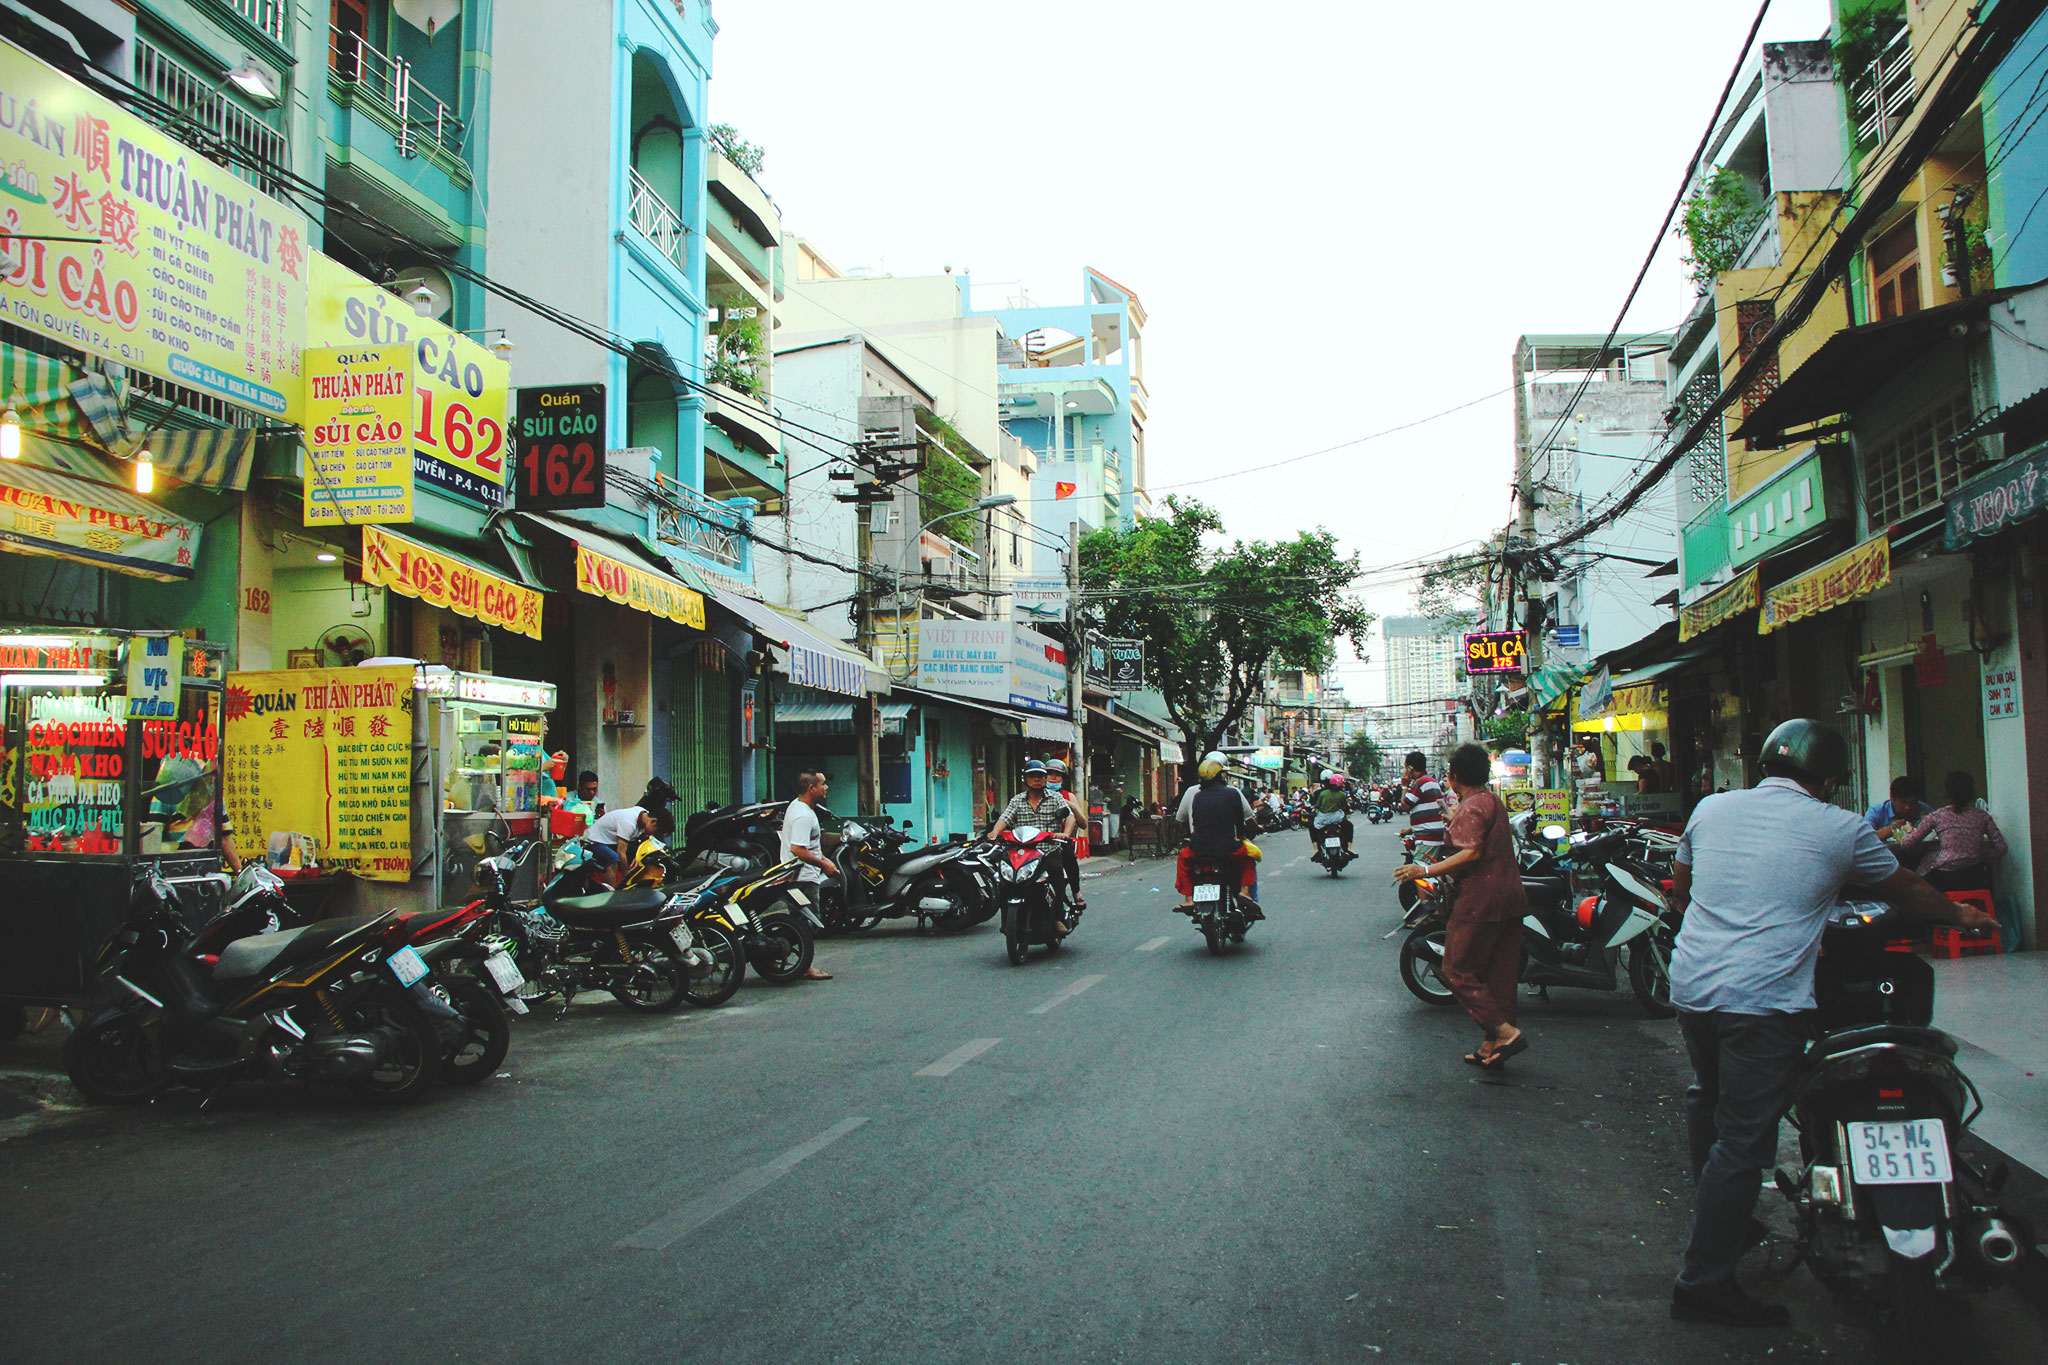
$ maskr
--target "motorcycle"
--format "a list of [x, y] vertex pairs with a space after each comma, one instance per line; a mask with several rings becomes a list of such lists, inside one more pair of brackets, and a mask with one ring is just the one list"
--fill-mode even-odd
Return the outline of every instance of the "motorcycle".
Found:
[[174, 1083], [209, 1089], [208, 1103], [229, 1082], [240, 1079], [338, 1081], [368, 1100], [394, 1102], [416, 1099], [437, 1071], [442, 1049], [434, 1021], [446, 1008], [420, 987], [432, 970], [415, 949], [379, 941], [394, 913], [359, 915], [235, 939], [222, 945], [210, 965], [196, 956], [175, 892], [154, 866], [140, 869], [126, 920], [99, 953], [99, 970], [117, 999], [69, 1037], [64, 1053], [71, 1080], [91, 1103], [131, 1103], [147, 1099]]
[[1228, 861], [1203, 855], [1193, 855], [1190, 860], [1190, 879], [1192, 886], [1192, 907], [1185, 909], [1175, 907], [1176, 913], [1186, 913], [1202, 934], [1211, 955], [1220, 955], [1226, 943], [1242, 943], [1252, 923], [1264, 917], [1243, 893], [1241, 876]]
[[842, 821], [839, 844], [832, 855], [842, 874], [838, 884], [824, 884], [821, 911], [825, 925], [836, 929], [866, 930], [886, 919], [914, 917], [920, 929], [960, 930], [985, 921], [995, 912], [990, 868], [985, 858], [968, 856], [974, 844], [967, 841], [915, 847], [911, 836], [894, 828], [885, 820], [859, 817]]
[[1990, 1289], [2012, 1268], [2032, 1243], [2030, 1232], [1995, 1202], [2009, 1171], [1979, 1168], [1958, 1148], [1983, 1102], [1957, 1061], [1957, 1043], [1932, 1025], [1935, 977], [1931, 967], [1897, 939], [1908, 921], [1885, 906], [1850, 903], [1837, 910], [1826, 927], [1815, 977], [1817, 1038], [1808, 1049], [1788, 1114], [1799, 1136], [1801, 1168], [1776, 1172], [1775, 1183], [1798, 1217], [1797, 1246], [1788, 1270], [1803, 1260], [1831, 1291], [1885, 1308], [1909, 1360], [1949, 1359], [1941, 1312], [1945, 1294]]
[[664, 913], [714, 925], [737, 941], [748, 964], [765, 979], [782, 983], [803, 977], [810, 970], [815, 954], [814, 928], [824, 928], [813, 906], [817, 885], [800, 881], [805, 864], [793, 859], [758, 871], [715, 867], [707, 871], [664, 850], [652, 839], [643, 846], [625, 880], [625, 886], [658, 885], [687, 902]]
[[1070, 846], [1072, 841], [1034, 827], [1020, 826], [1005, 831], [997, 842], [1003, 858], [997, 865], [996, 899], [1009, 962], [1020, 966], [1026, 959], [1028, 946], [1036, 942], [1055, 952], [1078, 923], [1081, 911], [1075, 910], [1072, 926], [1062, 921], [1062, 907], [1052, 881], [1052, 855]]
[[[1529, 907], [1523, 921], [1521, 982], [1546, 995], [1551, 985], [1613, 991], [1626, 983], [1644, 1012], [1652, 1018], [1670, 1018], [1676, 1013], [1670, 997], [1669, 964], [1679, 918], [1670, 905], [1657, 871], [1623, 857], [1626, 833], [1617, 830], [1603, 835], [1572, 835], [1572, 865], [1596, 878], [1597, 890], [1576, 897], [1571, 876], [1553, 862], [1539, 863], [1533, 871], [1525, 866], [1522, 879]], [[1400, 951], [1400, 974], [1411, 992], [1429, 1004], [1450, 1005], [1454, 999], [1441, 973], [1452, 887], [1439, 880], [1418, 893], [1433, 897], [1436, 911], [1411, 930]]]
[[1322, 864], [1329, 875], [1336, 878], [1359, 855], [1347, 847], [1343, 829], [1348, 822], [1344, 812], [1316, 813], [1313, 818], [1312, 829], [1319, 847], [1314, 860]]

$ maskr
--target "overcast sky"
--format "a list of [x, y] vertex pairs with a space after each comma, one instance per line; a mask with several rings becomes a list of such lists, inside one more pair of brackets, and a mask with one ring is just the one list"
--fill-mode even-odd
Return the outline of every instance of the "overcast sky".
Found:
[[[1754, 16], [1757, 0], [1475, 0], [1456, 8], [1388, 3], [1159, 4], [1158, 0], [1044, 0], [1028, 6], [937, 0], [719, 0], [710, 116], [766, 148], [765, 182], [791, 232], [807, 237], [842, 268], [873, 267], [902, 275], [971, 270], [980, 296], [1026, 287], [1038, 304], [1079, 302], [1081, 268], [1091, 265], [1134, 290], [1147, 308], [1148, 476], [1155, 501], [1181, 484], [1219, 509], [1232, 534], [1274, 538], [1322, 524], [1371, 566], [1393, 565], [1472, 543], [1509, 519], [1511, 352], [1524, 332], [1605, 332], [1632, 280]], [[1635, 331], [1674, 326], [1691, 304], [1677, 243], [1668, 241], [1627, 323]], [[1762, 32], [1767, 42], [1821, 37], [1828, 26], [1827, 0], [1775, 0]], [[1461, 413], [1284, 468], [1193, 483], [1329, 447], [1481, 399]], [[1409, 584], [1380, 573], [1365, 596], [1382, 615], [1409, 609]], [[1341, 671], [1355, 700], [1385, 699], [1378, 662]]]

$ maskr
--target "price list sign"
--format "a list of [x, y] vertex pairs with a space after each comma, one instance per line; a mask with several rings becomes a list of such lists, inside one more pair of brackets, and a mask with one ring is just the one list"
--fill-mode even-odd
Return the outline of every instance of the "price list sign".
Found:
[[410, 797], [413, 673], [408, 667], [230, 673], [224, 704], [226, 729], [226, 802], [238, 828], [254, 847], [266, 845], [273, 832], [308, 834], [318, 842], [320, 860], [326, 869], [346, 868], [369, 880], [404, 882], [411, 876]]

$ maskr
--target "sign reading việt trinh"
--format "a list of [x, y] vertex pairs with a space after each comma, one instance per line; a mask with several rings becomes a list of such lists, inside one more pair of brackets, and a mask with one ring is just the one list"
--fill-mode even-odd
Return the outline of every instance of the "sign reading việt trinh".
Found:
[[296, 421], [300, 415], [300, 351], [303, 344], [307, 251], [305, 217], [11, 44], [0, 43], [0, 313], [10, 323], [270, 417]]
[[1467, 673], [1521, 672], [1525, 665], [1525, 647], [1523, 633], [1518, 631], [1473, 633], [1464, 635], [1465, 666]]
[[305, 525], [337, 524], [362, 525], [411, 522], [413, 515], [414, 468], [407, 430], [412, 411], [411, 351], [401, 344], [350, 350], [321, 348], [304, 352], [306, 407], [303, 514]]

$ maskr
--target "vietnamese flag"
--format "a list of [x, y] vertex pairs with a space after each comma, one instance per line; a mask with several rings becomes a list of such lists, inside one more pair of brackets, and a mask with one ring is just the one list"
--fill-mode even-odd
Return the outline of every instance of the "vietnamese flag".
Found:
[[1070, 482], [1055, 482], [1055, 500], [1063, 499], [1074, 494], [1077, 488], [1077, 484]]

